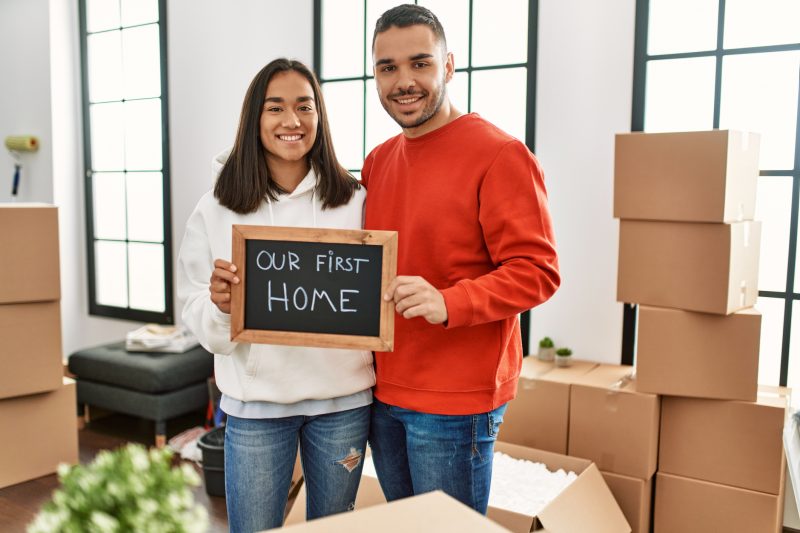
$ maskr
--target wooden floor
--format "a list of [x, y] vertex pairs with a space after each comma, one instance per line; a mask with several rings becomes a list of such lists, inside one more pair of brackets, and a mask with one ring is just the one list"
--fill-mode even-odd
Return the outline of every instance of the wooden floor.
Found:
[[[81, 463], [89, 463], [99, 451], [117, 447], [128, 442], [137, 442], [148, 445], [153, 445], [154, 423], [137, 418], [114, 414], [93, 421], [84, 429], [79, 431], [79, 459]], [[50, 499], [52, 491], [58, 487], [57, 476], [54, 474], [0, 490], [0, 532], [5, 533], [24, 532], [27, 524], [32, 521], [41, 505]], [[208, 510], [210, 526], [209, 532], [228, 532], [225, 502], [224, 497], [212, 497], [207, 495], [203, 486], [195, 489], [195, 499]], [[170, 422], [168, 428], [168, 438], [188, 428], [203, 424], [204, 412], [185, 416]], [[197, 470], [202, 478], [202, 469], [190, 462]]]

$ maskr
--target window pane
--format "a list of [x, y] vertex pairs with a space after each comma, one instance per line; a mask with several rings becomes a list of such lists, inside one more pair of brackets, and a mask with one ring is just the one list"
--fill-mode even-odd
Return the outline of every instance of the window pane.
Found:
[[469, 0], [420, 0], [418, 4], [430, 9], [438, 18], [444, 29], [448, 47], [448, 51], [454, 54], [456, 68], [465, 68], [469, 66]]
[[159, 21], [158, 0], [121, 0], [121, 17], [123, 26], [129, 26], [149, 23]]
[[108, 170], [117, 171], [124, 169], [124, 143], [122, 103], [110, 103], [106, 104], [94, 104], [90, 105], [92, 169], [96, 171]]
[[528, 0], [506, 0], [501, 3], [491, 0], [474, 0], [473, 13], [472, 66], [480, 66], [522, 63], [527, 61], [528, 13]]
[[363, 138], [364, 116], [363, 110], [364, 94], [364, 86], [361, 80], [354, 81], [325, 83], [322, 87], [334, 144], [335, 151], [340, 163], [346, 168], [361, 168], [363, 161]]
[[448, 95], [451, 103], [457, 109], [463, 113], [466, 113], [470, 111], [468, 103], [469, 74], [466, 72], [457, 72], [447, 86]]
[[[386, 11], [395, 6], [410, 2], [406, 2], [395, 0], [366, 0], [366, 42], [365, 71], [372, 76], [373, 70], [373, 60], [372, 51], [373, 35], [377, 19]], [[358, 11], [361, 11], [361, 6]]]
[[124, 103], [125, 119], [125, 158], [126, 168], [130, 170], [162, 170], [161, 99], [152, 100], [130, 101]]
[[121, 173], [110, 173], [98, 172], [91, 175], [92, 186], [94, 237], [98, 239], [109, 239], [122, 240], [126, 239], [125, 202], [125, 175]]
[[[526, 68], [473, 71], [472, 76], [471, 110], [479, 114], [500, 128], [524, 142], [525, 140], [527, 83]], [[497, 94], [502, 94], [503, 98], [498, 98]]]
[[163, 206], [163, 189], [162, 174], [158, 172], [129, 172], [127, 176], [127, 214], [128, 240], [146, 241], [159, 243], [163, 242], [163, 209], [153, 209], [153, 206]]
[[759, 297], [755, 306], [762, 314], [762, 319], [758, 379], [759, 384], [778, 385], [779, 381], [780, 360], [783, 332], [784, 306], [784, 300], [775, 298]]
[[125, 98], [134, 98], [157, 97], [161, 95], [159, 26], [154, 24], [123, 30], [122, 34], [122, 43], [125, 84], [124, 88]]
[[700, 58], [648, 61], [647, 66], [645, 108], [645, 131], [652, 132], [709, 130], [713, 127], [715, 72], [715, 58]]
[[739, 129], [761, 133], [760, 168], [774, 170], [790, 169], [794, 167], [794, 151], [797, 114], [798, 72], [800, 68], [800, 51], [748, 54], [730, 56], [723, 58], [720, 128]]
[[367, 82], [366, 93], [367, 97], [366, 122], [366, 152], [368, 153], [376, 146], [389, 138], [401, 133], [401, 128], [386, 112], [380, 102], [377, 92], [376, 85], [374, 79], [369, 79]]
[[724, 48], [733, 48], [792, 43], [800, 42], [800, 3], [796, 0], [726, 0], [725, 9], [725, 23]]
[[96, 32], [120, 27], [120, 11], [119, 0], [86, 0], [86, 6], [87, 32]]
[[361, 172], [359, 171], [351, 171], [351, 174], [360, 182], [362, 178], [361, 176]]
[[128, 303], [127, 292], [127, 273], [126, 246], [125, 242], [95, 241], [95, 278], [96, 300], [97, 304], [118, 307], [127, 307]]
[[791, 203], [792, 197], [792, 177], [758, 177], [757, 201], [755, 219], [762, 221], [762, 226], [758, 290], [778, 291], [783, 292], [786, 287]]
[[718, 0], [649, 0], [649, 19], [647, 32], [648, 46], [648, 54], [654, 55], [660, 54], [712, 50], [716, 48], [718, 13]]
[[[322, 0], [322, 7], [321, 49], [322, 59], [321, 75], [323, 79], [359, 76], [363, 76], [362, 60], [364, 49], [364, 21], [363, 0]], [[371, 54], [369, 60], [371, 65]]]
[[793, 400], [794, 407], [800, 409], [800, 379], [800, 302], [793, 302], [792, 316], [791, 337], [789, 355], [789, 366], [788, 371], [787, 386], [794, 389]]
[[89, 89], [89, 101], [94, 102], [122, 100], [122, 64], [121, 31], [111, 31], [94, 35], [88, 35], [87, 40], [87, 62]]
[[129, 282], [130, 286], [130, 308], [159, 312], [165, 311], [164, 265], [163, 246], [155, 244], [129, 243], [128, 247], [130, 272]]

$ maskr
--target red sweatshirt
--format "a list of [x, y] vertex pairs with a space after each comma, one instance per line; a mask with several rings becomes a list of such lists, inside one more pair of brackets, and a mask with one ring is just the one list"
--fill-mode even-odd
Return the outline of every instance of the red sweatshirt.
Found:
[[522, 358], [518, 313], [545, 302], [556, 290], [560, 282], [551, 218], [541, 168], [525, 145], [478, 116], [469, 113], [426, 135], [411, 139], [399, 134], [374, 149], [363, 164], [362, 179], [368, 189], [365, 228], [399, 231], [398, 275], [422, 276], [443, 294], [449, 316], [446, 325], [432, 325], [422, 318], [408, 319], [395, 315], [395, 352], [376, 353], [377, 382], [374, 395], [385, 403], [428, 413], [460, 415], [488, 412], [514, 398]]

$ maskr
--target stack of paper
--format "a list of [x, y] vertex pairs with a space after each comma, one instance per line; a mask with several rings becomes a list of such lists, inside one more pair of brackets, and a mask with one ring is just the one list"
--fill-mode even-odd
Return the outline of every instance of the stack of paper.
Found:
[[198, 345], [197, 339], [185, 328], [181, 326], [164, 326], [153, 324], [149, 324], [128, 333], [126, 337], [126, 350], [131, 351], [161, 352], [182, 353]]

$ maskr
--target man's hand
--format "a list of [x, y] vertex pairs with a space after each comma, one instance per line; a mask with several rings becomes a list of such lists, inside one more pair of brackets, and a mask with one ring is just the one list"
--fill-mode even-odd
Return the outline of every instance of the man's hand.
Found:
[[418, 276], [398, 276], [391, 283], [384, 295], [384, 301], [394, 301], [397, 312], [407, 319], [418, 317], [422, 317], [432, 324], [438, 324], [445, 323], [449, 317], [443, 296], [439, 291], [423, 278]]
[[224, 313], [230, 314], [231, 284], [238, 284], [241, 280], [234, 274], [237, 270], [236, 265], [222, 259], [216, 259], [214, 262], [214, 269], [211, 276], [209, 288], [211, 301]]

